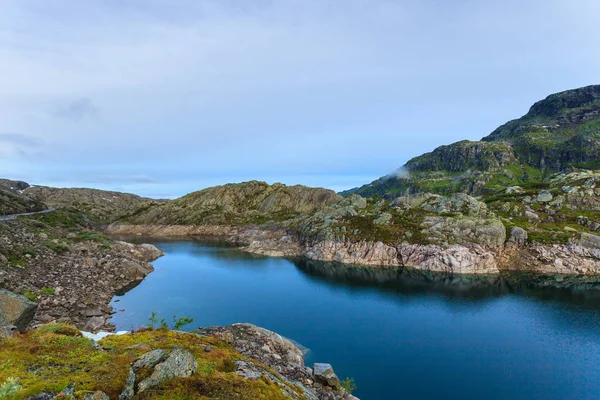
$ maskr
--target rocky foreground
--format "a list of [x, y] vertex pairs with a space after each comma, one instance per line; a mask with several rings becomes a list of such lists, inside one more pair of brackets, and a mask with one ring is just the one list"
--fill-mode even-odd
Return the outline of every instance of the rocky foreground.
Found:
[[120, 332], [97, 341], [84, 337], [79, 330], [64, 324], [47, 324], [0, 341], [0, 359], [11, 361], [0, 366], [0, 396], [16, 399], [77, 399], [94, 400], [119, 399], [202, 399], [211, 398], [234, 399], [271, 399], [348, 400], [357, 399], [347, 391], [352, 387], [339, 379], [330, 364], [316, 364], [311, 368], [305, 366], [301, 350], [291, 342], [277, 334], [249, 324], [236, 324], [231, 326], [201, 329], [195, 333], [178, 332], [165, 329], [145, 328], [135, 332]]

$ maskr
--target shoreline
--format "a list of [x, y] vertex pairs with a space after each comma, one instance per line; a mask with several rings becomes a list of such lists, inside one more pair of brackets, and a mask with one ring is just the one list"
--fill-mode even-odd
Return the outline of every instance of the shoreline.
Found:
[[600, 249], [590, 248], [574, 244], [556, 244], [550, 245], [517, 243], [509, 239], [503, 246], [418, 244], [403, 243], [387, 244], [382, 242], [356, 241], [337, 242], [333, 240], [311, 241], [302, 240], [295, 234], [278, 229], [270, 229], [258, 226], [238, 227], [224, 226], [148, 225], [116, 224], [107, 226], [106, 233], [116, 236], [135, 236], [158, 237], [169, 239], [184, 238], [205, 238], [223, 240], [239, 247], [242, 251], [273, 257], [304, 257], [314, 261], [335, 262], [347, 265], [357, 265], [378, 268], [401, 267], [409, 267], [424, 271], [457, 274], [498, 274], [504, 271], [516, 271], [579, 276], [600, 276]]

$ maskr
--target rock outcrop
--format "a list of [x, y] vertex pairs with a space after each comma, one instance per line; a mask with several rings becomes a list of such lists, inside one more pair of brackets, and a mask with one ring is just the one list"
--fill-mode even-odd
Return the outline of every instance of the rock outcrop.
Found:
[[36, 311], [37, 305], [23, 296], [17, 295], [8, 291], [0, 289], [0, 338], [2, 330], [6, 334], [10, 333], [14, 328], [20, 332], [24, 332], [33, 319]]
[[217, 327], [201, 328], [196, 332], [202, 335], [215, 336], [229, 343], [239, 352], [272, 368], [283, 377], [283, 381], [274, 377], [267, 371], [257, 367], [252, 363], [241, 360], [236, 363], [236, 372], [247, 379], [257, 379], [264, 377], [281, 386], [293, 386], [296, 390], [285, 390], [289, 398], [296, 398], [298, 389], [302, 390], [302, 398], [309, 399], [351, 400], [356, 399], [340, 387], [340, 382], [330, 364], [315, 363], [314, 368], [305, 367], [303, 353], [296, 344], [278, 334], [251, 324], [235, 324], [224, 327]]

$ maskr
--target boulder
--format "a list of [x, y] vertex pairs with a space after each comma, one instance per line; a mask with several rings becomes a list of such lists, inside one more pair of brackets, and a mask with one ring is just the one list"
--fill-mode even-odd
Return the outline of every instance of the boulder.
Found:
[[110, 400], [108, 396], [104, 392], [98, 391], [95, 392], [86, 394], [83, 399], [86, 400]]
[[262, 375], [254, 363], [247, 361], [239, 360], [235, 362], [236, 368], [236, 374], [242, 377], [246, 380], [254, 380], [259, 379]]
[[525, 229], [518, 227], [512, 227], [511, 229], [509, 241], [510, 242], [520, 245], [524, 245], [526, 243], [528, 236], [527, 232]]
[[14, 294], [15, 293], [0, 289], [0, 327], [4, 326], [7, 327], [15, 326], [19, 332], [24, 332], [29, 324], [33, 319], [36, 311], [37, 305], [23, 296]]
[[186, 350], [180, 347], [174, 347], [164, 361], [155, 366], [154, 370], [150, 376], [139, 383], [138, 390], [140, 393], [150, 388], [156, 386], [168, 379], [189, 377], [197, 370], [198, 364], [193, 355]]
[[539, 202], [544, 203], [552, 201], [553, 197], [553, 196], [550, 192], [546, 190], [543, 190], [538, 193], [537, 200]]
[[133, 398], [135, 390], [135, 387], [136, 375], [132, 367], [130, 370], [128, 378], [127, 378], [125, 386], [119, 397], [119, 400], [128, 400]]
[[590, 234], [586, 233], [582, 233], [580, 239], [578, 240], [578, 244], [583, 247], [593, 249], [600, 249], [600, 236]]
[[332, 387], [335, 389], [340, 389], [341, 385], [340, 381], [330, 364], [322, 363], [315, 363], [313, 367], [313, 372], [315, 380], [321, 383]]
[[392, 219], [392, 215], [384, 212], [377, 218], [373, 221], [374, 224], [379, 225], [385, 225], [389, 224]]
[[133, 370], [136, 371], [140, 369], [151, 368], [155, 366], [160, 362], [164, 360], [166, 353], [163, 349], [157, 349], [146, 353], [136, 360], [132, 365]]

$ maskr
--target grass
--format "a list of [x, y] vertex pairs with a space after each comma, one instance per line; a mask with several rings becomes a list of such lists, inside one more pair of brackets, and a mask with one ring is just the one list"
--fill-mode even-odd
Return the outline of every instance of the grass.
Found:
[[47, 295], [51, 295], [55, 293], [55, 289], [52, 287], [45, 287], [40, 290], [36, 292], [33, 291], [29, 289], [24, 289], [22, 292], [23, 296], [30, 300], [30, 301], [34, 301], [40, 296]]
[[[152, 349], [170, 349], [176, 346], [182, 346], [193, 354], [199, 365], [198, 371], [189, 378], [172, 380], [135, 397], [141, 399], [199, 399], [220, 398], [224, 399], [243, 398], [274, 400], [283, 400], [287, 399], [276, 385], [266, 380], [245, 380], [234, 373], [235, 361], [248, 358], [237, 352], [228, 344], [215, 338], [174, 332], [164, 329], [140, 331], [132, 334], [108, 337], [99, 342], [106, 350], [96, 348], [91, 340], [82, 337], [76, 328], [63, 324], [49, 324], [38, 329], [0, 341], [0, 382], [17, 382], [20, 387], [14, 399], [23, 399], [45, 392], [57, 393], [73, 381], [78, 398], [86, 392], [99, 390], [103, 391], [111, 398], [117, 398], [122, 390], [128, 375], [130, 363], [143, 354], [143, 350], [129, 347], [144, 342]], [[203, 351], [207, 344], [214, 349], [210, 352]]]
[[69, 251], [70, 250], [69, 246], [63, 243], [57, 242], [47, 241], [43, 241], [42, 244], [55, 252], [61, 254]]

